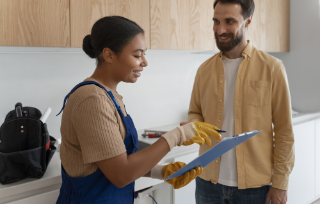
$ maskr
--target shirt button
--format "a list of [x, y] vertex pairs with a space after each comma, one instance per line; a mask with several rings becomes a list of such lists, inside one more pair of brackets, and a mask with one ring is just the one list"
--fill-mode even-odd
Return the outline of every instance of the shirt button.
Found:
[[216, 141], [219, 142], [219, 140]]
[[222, 81], [219, 82], [222, 83]]
[[218, 163], [218, 160], [215, 161]]
[[222, 100], [219, 101], [222, 102]]
[[221, 122], [219, 119], [218, 122]]

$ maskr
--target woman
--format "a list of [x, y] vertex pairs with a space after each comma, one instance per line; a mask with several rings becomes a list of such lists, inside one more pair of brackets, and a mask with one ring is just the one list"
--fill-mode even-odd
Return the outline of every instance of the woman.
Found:
[[[97, 66], [92, 76], [76, 86], [66, 97], [64, 103], [61, 127], [62, 144], [60, 150], [60, 154], [62, 165], [62, 185], [57, 203], [97, 203], [130, 204], [134, 203], [134, 181], [142, 176], [150, 176], [154, 178], [163, 179], [179, 169], [186, 164], [180, 162], [163, 166], [157, 164], [175, 145], [188, 145], [195, 142], [201, 145], [205, 142], [210, 145], [209, 134], [217, 138], [222, 137], [214, 130], [214, 126], [203, 123], [190, 123], [170, 131], [152, 145], [136, 153], [138, 144], [137, 133], [130, 116], [126, 112], [121, 97], [116, 91], [119, 82], [134, 83], [141, 76], [141, 72], [148, 64], [145, 58], [146, 47], [143, 29], [134, 22], [119, 16], [103, 17], [95, 23], [90, 34], [83, 39], [83, 50], [89, 57], [97, 59]], [[183, 175], [167, 181], [177, 189], [187, 184], [202, 172], [202, 167], [197, 167]], [[64, 104], [68, 98], [68, 103]]]

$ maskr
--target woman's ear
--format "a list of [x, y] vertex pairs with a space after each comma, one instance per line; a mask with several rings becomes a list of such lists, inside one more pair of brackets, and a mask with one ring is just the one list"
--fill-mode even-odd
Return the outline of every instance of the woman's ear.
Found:
[[105, 62], [112, 63], [113, 63], [113, 62], [115, 58], [114, 52], [108, 48], [104, 48], [102, 54], [102, 58], [103, 58]]

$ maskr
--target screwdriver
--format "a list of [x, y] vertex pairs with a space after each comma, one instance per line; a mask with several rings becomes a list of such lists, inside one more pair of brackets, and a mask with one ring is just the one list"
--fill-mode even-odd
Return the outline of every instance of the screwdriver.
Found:
[[154, 138], [158, 138], [162, 136], [162, 135], [166, 133], [161, 133], [155, 132], [157, 133], [146, 133], [142, 134], [143, 137]]

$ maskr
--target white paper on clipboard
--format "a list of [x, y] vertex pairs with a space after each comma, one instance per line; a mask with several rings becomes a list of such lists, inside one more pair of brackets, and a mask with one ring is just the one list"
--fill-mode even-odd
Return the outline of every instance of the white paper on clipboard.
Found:
[[216, 159], [233, 148], [249, 139], [255, 135], [261, 132], [262, 131], [256, 131], [255, 129], [255, 131], [243, 133], [229, 138], [225, 138], [219, 143], [189, 163], [185, 166], [166, 178], [166, 180], [180, 176], [184, 174], [190, 170], [198, 166], [202, 166], [203, 168]]

